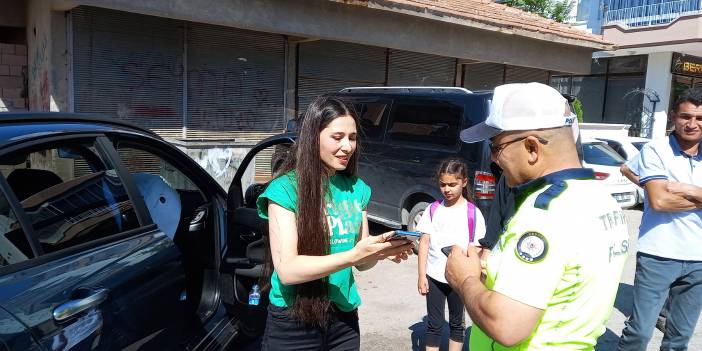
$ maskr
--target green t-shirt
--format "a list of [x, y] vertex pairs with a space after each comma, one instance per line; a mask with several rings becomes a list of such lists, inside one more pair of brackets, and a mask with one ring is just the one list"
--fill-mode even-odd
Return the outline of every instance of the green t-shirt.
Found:
[[[518, 345], [507, 347], [496, 342], [475, 325], [471, 329], [470, 350], [528, 351], [561, 350], [593, 350], [598, 337], [604, 333], [605, 326], [612, 309], [628, 249], [628, 230], [623, 211], [598, 180], [565, 180], [565, 190], [555, 197], [549, 194], [549, 185], [544, 186], [527, 196], [507, 225], [497, 244], [487, 260], [487, 277], [485, 283], [487, 288], [527, 305], [543, 310], [543, 315], [528, 338]], [[544, 205], [549, 197], [548, 206]]]
[[[325, 200], [326, 204], [327, 220], [331, 231], [330, 240], [330, 254], [347, 251], [353, 248], [360, 234], [362, 222], [362, 213], [368, 204], [371, 194], [371, 188], [359, 178], [336, 174], [330, 178], [329, 195]], [[263, 219], [268, 219], [268, 205], [271, 201], [297, 214], [297, 199], [296, 178], [292, 171], [273, 180], [257, 200], [258, 213]], [[339, 309], [346, 312], [356, 309], [361, 302], [353, 276], [351, 267], [333, 273], [328, 277], [329, 290], [328, 295], [330, 300], [334, 302]], [[295, 295], [295, 287], [291, 285], [285, 285], [281, 283], [275, 270], [271, 278], [270, 302], [275, 306], [284, 307], [293, 306]]]

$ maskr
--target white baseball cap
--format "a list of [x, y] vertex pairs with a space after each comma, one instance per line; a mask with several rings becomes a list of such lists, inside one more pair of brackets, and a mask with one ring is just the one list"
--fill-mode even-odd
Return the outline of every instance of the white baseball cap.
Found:
[[489, 108], [489, 114], [486, 120], [460, 132], [460, 139], [468, 144], [491, 138], [505, 131], [533, 130], [566, 126], [573, 123], [575, 116], [565, 114], [567, 101], [558, 91], [551, 87], [541, 83], [533, 82], [529, 83], [517, 83], [501, 85], [495, 88]]

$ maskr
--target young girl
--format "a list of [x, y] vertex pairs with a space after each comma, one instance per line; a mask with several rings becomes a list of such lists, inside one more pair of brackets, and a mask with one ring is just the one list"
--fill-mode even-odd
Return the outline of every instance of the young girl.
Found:
[[443, 247], [457, 245], [467, 249], [469, 242], [476, 244], [485, 234], [485, 222], [479, 209], [470, 202], [472, 198], [468, 180], [467, 166], [460, 160], [451, 159], [442, 162], [437, 173], [440, 189], [444, 199], [429, 205], [424, 212], [417, 226], [417, 230], [423, 233], [419, 243], [418, 268], [418, 292], [426, 296], [427, 310], [427, 327], [425, 340], [426, 350], [438, 350], [441, 343], [441, 332], [444, 321], [444, 306], [448, 300], [450, 334], [449, 351], [460, 351], [463, 345], [464, 335], [464, 306], [460, 296], [452, 290], [445, 280], [444, 274], [447, 258], [441, 250]]
[[262, 342], [262, 350], [358, 350], [360, 345], [357, 309], [361, 302], [352, 273], [352, 265], [361, 270], [370, 269], [380, 259], [390, 257], [406, 258], [405, 252], [411, 252], [411, 243], [403, 240], [388, 240], [393, 232], [373, 237], [369, 236], [366, 209], [372, 191], [356, 174], [359, 155], [357, 148], [357, 115], [339, 99], [323, 95], [311, 103], [302, 120], [298, 138], [280, 175], [272, 181], [257, 201], [259, 216], [269, 219], [269, 237], [273, 268], [267, 323]]

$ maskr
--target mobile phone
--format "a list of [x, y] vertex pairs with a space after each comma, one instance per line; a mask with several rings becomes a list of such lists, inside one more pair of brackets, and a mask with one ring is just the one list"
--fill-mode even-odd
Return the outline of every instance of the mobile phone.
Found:
[[391, 237], [391, 240], [403, 239], [412, 241], [416, 241], [417, 240], [421, 237], [422, 233], [420, 232], [415, 231], [395, 230], [395, 234]]
[[441, 248], [441, 251], [448, 257], [451, 251], [453, 246], [448, 246]]

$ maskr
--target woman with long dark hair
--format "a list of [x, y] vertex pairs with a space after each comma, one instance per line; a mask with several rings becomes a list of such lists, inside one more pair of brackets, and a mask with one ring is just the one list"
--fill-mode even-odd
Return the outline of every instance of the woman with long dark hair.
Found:
[[404, 240], [389, 240], [394, 232], [369, 237], [366, 209], [371, 193], [370, 188], [356, 175], [359, 155], [358, 148], [358, 118], [352, 108], [336, 97], [323, 96], [314, 100], [308, 108], [301, 122], [298, 139], [292, 148], [279, 176], [274, 179], [257, 201], [259, 214], [269, 220], [269, 237], [273, 268], [267, 324], [263, 339], [263, 350], [357, 350], [360, 346], [357, 310], [360, 300], [352, 272], [354, 266], [361, 270], [369, 269], [380, 259], [391, 257], [405, 257], [412, 244]]

